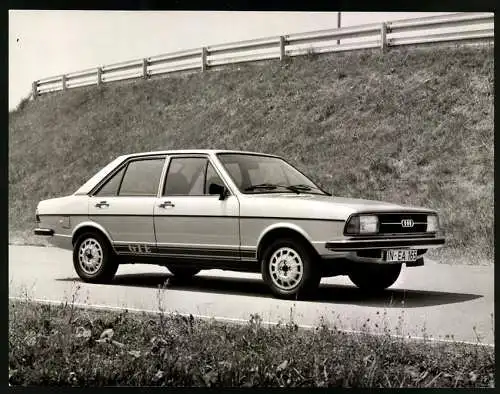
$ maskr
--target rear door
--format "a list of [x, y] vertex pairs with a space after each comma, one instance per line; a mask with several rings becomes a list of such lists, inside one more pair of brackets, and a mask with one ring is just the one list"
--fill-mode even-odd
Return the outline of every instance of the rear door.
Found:
[[176, 257], [215, 260], [240, 260], [239, 215], [239, 203], [237, 197], [231, 194], [221, 201], [218, 195], [209, 195], [209, 183], [215, 183], [227, 187], [214, 166], [209, 160], [208, 156], [200, 155], [177, 155], [170, 158], [165, 180], [160, 197], [154, 207], [154, 221], [157, 243], [158, 253], [167, 257]]
[[155, 252], [156, 242], [153, 221], [154, 208], [159, 188], [159, 184], [165, 161], [165, 155], [158, 156], [135, 158], [126, 162], [109, 177], [89, 199], [89, 216], [91, 220], [101, 225], [110, 234], [114, 246], [117, 253], [136, 254], [150, 254]]

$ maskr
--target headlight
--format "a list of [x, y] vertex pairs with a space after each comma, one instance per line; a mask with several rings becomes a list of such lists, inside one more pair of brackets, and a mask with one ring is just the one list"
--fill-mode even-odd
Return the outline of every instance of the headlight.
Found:
[[360, 216], [360, 234], [373, 233], [377, 233], [378, 231], [379, 223], [378, 218], [377, 216], [369, 215], [364, 215]]
[[361, 215], [357, 216], [353, 216], [349, 221], [346, 228], [346, 234], [370, 234], [377, 233], [379, 228], [379, 224], [378, 217], [373, 215]]
[[427, 218], [427, 232], [437, 232], [439, 229], [439, 220], [437, 215], [428, 215]]

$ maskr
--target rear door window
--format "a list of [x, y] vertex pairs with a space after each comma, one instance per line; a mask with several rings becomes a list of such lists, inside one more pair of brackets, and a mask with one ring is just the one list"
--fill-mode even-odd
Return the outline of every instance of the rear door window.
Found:
[[121, 196], [156, 196], [159, 188], [159, 183], [165, 160], [164, 158], [158, 159], [150, 159], [136, 160], [129, 163], [122, 180], [118, 195]]

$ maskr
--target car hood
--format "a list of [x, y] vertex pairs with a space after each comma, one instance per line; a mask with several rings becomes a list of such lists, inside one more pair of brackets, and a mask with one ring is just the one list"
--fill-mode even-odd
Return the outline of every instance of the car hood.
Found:
[[[285, 218], [306, 218], [319, 219], [346, 220], [352, 213], [373, 212], [422, 212], [435, 213], [435, 211], [429, 209], [380, 201], [310, 194], [278, 193], [265, 193], [261, 194], [249, 194], [244, 197], [241, 202], [241, 216], [277, 216]], [[262, 215], [262, 213], [268, 213], [268, 215]]]

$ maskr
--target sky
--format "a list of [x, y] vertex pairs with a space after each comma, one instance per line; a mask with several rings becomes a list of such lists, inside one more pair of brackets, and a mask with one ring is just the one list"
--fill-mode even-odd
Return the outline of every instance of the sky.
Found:
[[[22, 99], [30, 94], [32, 81], [99, 66], [177, 51], [243, 40], [336, 28], [337, 24], [337, 12], [300, 12], [184, 11], [51, 11], [9, 10], [9, 110], [15, 108]], [[341, 12], [341, 27], [402, 19], [443, 14], [444, 13], [400, 12]]]

